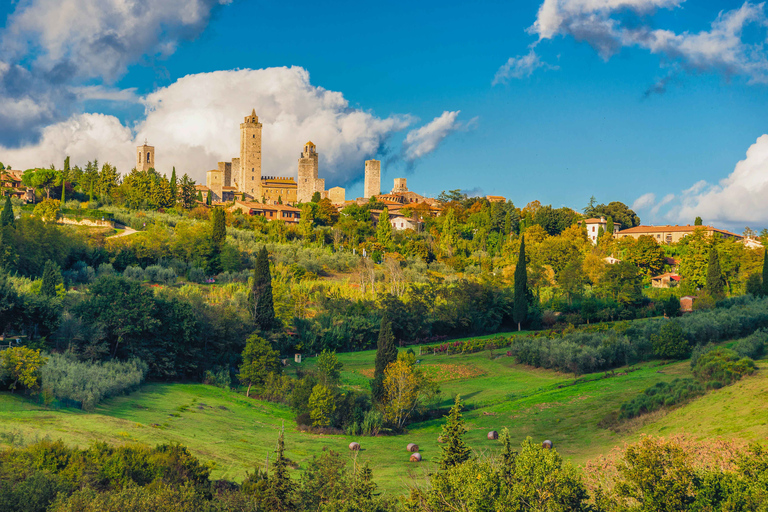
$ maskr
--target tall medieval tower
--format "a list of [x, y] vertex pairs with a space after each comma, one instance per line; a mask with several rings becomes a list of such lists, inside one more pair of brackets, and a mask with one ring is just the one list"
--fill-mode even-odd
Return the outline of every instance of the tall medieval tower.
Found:
[[322, 196], [324, 189], [324, 180], [318, 179], [319, 159], [316, 146], [310, 141], [305, 144], [304, 149], [300, 156], [298, 167], [297, 201], [301, 203], [310, 202], [315, 192], [320, 192]]
[[136, 171], [146, 171], [151, 168], [155, 168], [155, 148], [152, 146], [148, 146], [146, 140], [143, 145], [137, 147], [136, 166]]
[[364, 194], [364, 198], [370, 198], [381, 194], [381, 184], [380, 180], [381, 176], [381, 162], [378, 160], [366, 160], [365, 165]]
[[238, 190], [247, 194], [260, 201], [262, 196], [261, 185], [261, 160], [262, 138], [262, 125], [259, 121], [254, 109], [251, 115], [244, 118], [244, 122], [240, 126], [241, 144], [240, 148], [239, 171], [237, 178]]

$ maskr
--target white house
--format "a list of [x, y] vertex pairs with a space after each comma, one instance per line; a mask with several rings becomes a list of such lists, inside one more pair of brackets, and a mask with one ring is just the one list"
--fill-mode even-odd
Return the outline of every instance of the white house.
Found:
[[[605, 232], [607, 228], [607, 222], [606, 218], [601, 216], [600, 218], [589, 218], [582, 221], [586, 226], [588, 238], [593, 244], [597, 244], [597, 237], [601, 226]], [[614, 221], [613, 232], [614, 237], [619, 232], [621, 224]]]
[[421, 220], [415, 219], [411, 217], [406, 217], [402, 215], [394, 214], [396, 215], [390, 215], [389, 221], [392, 226], [393, 230], [406, 230], [410, 229], [415, 231], [419, 231], [423, 223]]

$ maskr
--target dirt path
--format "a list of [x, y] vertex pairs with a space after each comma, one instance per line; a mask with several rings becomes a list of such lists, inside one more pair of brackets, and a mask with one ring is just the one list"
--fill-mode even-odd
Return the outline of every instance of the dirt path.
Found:
[[108, 238], [115, 238], [127, 236], [137, 233], [138, 231], [131, 228], [127, 226], [125, 226], [125, 231], [119, 234], [112, 236]]

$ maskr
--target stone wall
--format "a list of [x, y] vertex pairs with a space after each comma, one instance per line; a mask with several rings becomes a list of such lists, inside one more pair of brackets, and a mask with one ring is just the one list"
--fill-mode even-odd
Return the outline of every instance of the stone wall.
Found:
[[106, 220], [94, 219], [78, 219], [74, 218], [60, 217], [56, 222], [60, 224], [73, 225], [77, 225], [93, 227], [110, 227], [114, 229], [115, 225], [114, 221], [105, 219]]

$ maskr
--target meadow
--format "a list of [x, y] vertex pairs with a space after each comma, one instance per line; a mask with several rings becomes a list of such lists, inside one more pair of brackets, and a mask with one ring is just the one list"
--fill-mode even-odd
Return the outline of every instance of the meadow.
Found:
[[[682, 407], [638, 419], [613, 430], [600, 427], [600, 420], [650, 385], [691, 374], [688, 360], [666, 365], [657, 361], [581, 377], [519, 365], [502, 350], [462, 355], [418, 355], [422, 369], [441, 384], [441, 407], [448, 407], [457, 393], [465, 402], [469, 445], [480, 455], [498, 450], [498, 442], [487, 440], [487, 431], [508, 428], [516, 444], [529, 436], [537, 441], [552, 440], [559, 452], [578, 466], [646, 433], [665, 435], [683, 432], [701, 438], [717, 436], [749, 440], [768, 436], [768, 391], [765, 360], [758, 363], [759, 372], [729, 387], [714, 391]], [[312, 456], [330, 448], [353, 458], [346, 446], [354, 439], [363, 445], [356, 459], [369, 462], [383, 491], [400, 494], [410, 485], [423, 482], [441, 452], [437, 440], [443, 420], [435, 419], [411, 425], [405, 435], [368, 437], [312, 434], [298, 431], [289, 407], [247, 398], [243, 394], [206, 385], [149, 383], [130, 395], [107, 399], [91, 413], [69, 408], [55, 409], [34, 402], [20, 394], [0, 393], [0, 444], [22, 444], [46, 437], [83, 447], [93, 442], [154, 444], [166, 442], [180, 442], [213, 468], [212, 477], [240, 481], [257, 466], [263, 467], [274, 448], [279, 429], [285, 426], [287, 455], [297, 474]], [[365, 389], [373, 367], [375, 351], [338, 354], [343, 365], [342, 386]], [[406, 443], [417, 442], [424, 461], [420, 464], [410, 463]], [[311, 369], [315, 358], [305, 358], [300, 365]], [[286, 371], [294, 373], [299, 365], [291, 363]]]

